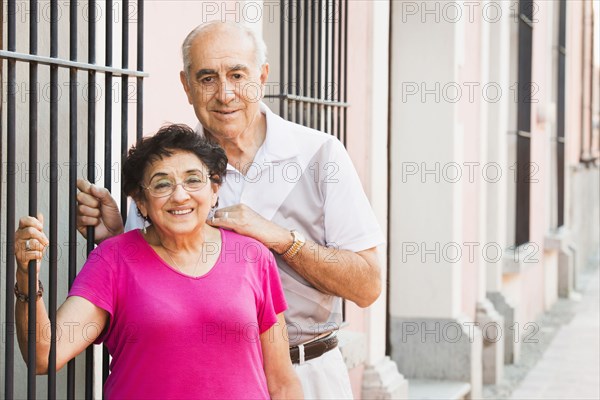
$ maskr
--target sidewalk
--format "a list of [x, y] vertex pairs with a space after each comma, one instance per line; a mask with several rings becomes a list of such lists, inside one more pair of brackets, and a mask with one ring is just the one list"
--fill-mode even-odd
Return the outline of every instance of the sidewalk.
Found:
[[573, 308], [574, 316], [572, 320], [557, 330], [554, 338], [542, 356], [512, 393], [510, 398], [515, 400], [532, 399], [600, 399], [600, 322], [599, 269], [594, 270], [582, 277], [585, 281], [581, 299]]

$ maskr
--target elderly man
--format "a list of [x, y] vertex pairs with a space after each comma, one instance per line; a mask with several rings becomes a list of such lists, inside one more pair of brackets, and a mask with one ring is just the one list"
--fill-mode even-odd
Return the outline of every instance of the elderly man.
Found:
[[[274, 114], [260, 101], [269, 70], [264, 42], [249, 28], [229, 23], [213, 22], [196, 27], [183, 42], [184, 69], [180, 74], [182, 85], [200, 123], [196, 131], [224, 147], [229, 161], [225, 181], [219, 193], [219, 208], [210, 223], [260, 240], [275, 253], [289, 307], [286, 316], [289, 332], [291, 357], [307, 398], [352, 398], [352, 393], [346, 367], [334, 336], [342, 321], [341, 297], [366, 308], [377, 299], [381, 291], [380, 270], [376, 247], [384, 241], [356, 172], [342, 144], [334, 137], [284, 120]], [[86, 225], [94, 225], [97, 240], [122, 232], [123, 225], [115, 203], [106, 190], [80, 181], [78, 229], [84, 234]], [[142, 227], [143, 222], [131, 211], [126, 228]]]

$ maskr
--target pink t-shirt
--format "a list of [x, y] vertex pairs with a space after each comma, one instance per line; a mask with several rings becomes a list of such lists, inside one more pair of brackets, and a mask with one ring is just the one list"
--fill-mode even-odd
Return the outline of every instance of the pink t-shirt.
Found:
[[[75, 281], [69, 295], [82, 297], [110, 313], [110, 323], [96, 342], [104, 342], [113, 358], [110, 367], [111, 373], [105, 385], [106, 398], [181, 399], [187, 398], [250, 399], [269, 399], [264, 369], [259, 335], [277, 322], [276, 316], [287, 308], [273, 255], [261, 243], [230, 231], [221, 230], [222, 246], [219, 260], [207, 274], [197, 278], [186, 276], [164, 262], [145, 241], [138, 229], [105, 241], [93, 251]], [[83, 330], [92, 332], [93, 326]]]

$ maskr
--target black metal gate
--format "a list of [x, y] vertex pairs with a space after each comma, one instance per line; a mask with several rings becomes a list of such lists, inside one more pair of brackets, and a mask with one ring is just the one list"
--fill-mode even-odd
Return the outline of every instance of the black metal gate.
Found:
[[[80, 163], [85, 161], [87, 179], [113, 190], [113, 153], [121, 163], [129, 144], [128, 132], [130, 107], [135, 108], [136, 137], [142, 136], [143, 72], [143, 1], [79, 1], [37, 0], [23, 1], [7, 0], [3, 4], [2, 20], [7, 22], [6, 38], [1, 42], [2, 77], [6, 76], [2, 94], [2, 106], [6, 124], [2, 126], [2, 137], [5, 147], [0, 148], [2, 155], [2, 197], [4, 225], [5, 251], [2, 257], [4, 284], [5, 305], [4, 332], [4, 398], [15, 398], [15, 385], [26, 378], [15, 373], [14, 339], [15, 335], [14, 302], [15, 267], [13, 246], [16, 221], [25, 200], [16, 195], [28, 193], [28, 213], [35, 217], [40, 208], [38, 202], [46, 207], [49, 218], [47, 233], [50, 243], [46, 261], [48, 280], [46, 284], [51, 343], [47, 398], [57, 398], [56, 359], [56, 316], [58, 283], [63, 282], [70, 287], [77, 272], [76, 191], [75, 181], [81, 174]], [[29, 307], [29, 330], [27, 382], [27, 399], [36, 398], [35, 353], [35, 296], [31, 296]], [[91, 345], [86, 352], [85, 383], [85, 398], [93, 398], [93, 353]], [[75, 359], [67, 365], [67, 398], [76, 398]], [[96, 164], [97, 139], [104, 141], [104, 158], [102, 166]], [[113, 65], [114, 43], [121, 43], [121, 66]], [[137, 67], [129, 69], [130, 46], [137, 49]], [[100, 134], [96, 118], [98, 113], [104, 113], [104, 132]], [[30, 268], [30, 293], [35, 293], [35, 268]], [[114, 111], [119, 109], [120, 129], [113, 129]], [[130, 43], [130, 28], [134, 24], [137, 30], [136, 42]], [[97, 50], [105, 50], [103, 66], [97, 63]], [[94, 248], [93, 238], [88, 231], [87, 253]], [[108, 373], [108, 354], [104, 352], [104, 379]], [[113, 35], [114, 26], [122, 26], [118, 42]], [[69, 189], [60, 191], [62, 185], [61, 181], [66, 175]], [[16, 146], [27, 139], [28, 153]], [[98, 32], [100, 22], [104, 23], [104, 42]], [[60, 163], [59, 153], [67, 154], [68, 163]], [[100, 73], [104, 75], [104, 87], [95, 81]], [[113, 150], [113, 142], [120, 143], [120, 153]], [[120, 87], [114, 88], [113, 78], [120, 78]], [[105, 182], [99, 182], [98, 167], [103, 174]], [[86, 145], [87, 155], [79, 150], [80, 145]], [[46, 144], [48, 148], [37, 149], [40, 142]], [[67, 241], [59, 242], [61, 236], [69, 237]], [[80, 54], [77, 48], [83, 48], [87, 54]], [[126, 199], [121, 195], [123, 211]], [[28, 45], [23, 45], [23, 38], [28, 39]], [[28, 69], [28, 76], [23, 75], [23, 69]], [[79, 40], [87, 36], [87, 44]], [[82, 120], [87, 120], [86, 126], [81, 126]], [[69, 171], [63, 174], [61, 166]], [[60, 130], [61, 124], [69, 128]], [[114, 104], [120, 100], [120, 108]], [[28, 103], [26, 108], [19, 103]]]

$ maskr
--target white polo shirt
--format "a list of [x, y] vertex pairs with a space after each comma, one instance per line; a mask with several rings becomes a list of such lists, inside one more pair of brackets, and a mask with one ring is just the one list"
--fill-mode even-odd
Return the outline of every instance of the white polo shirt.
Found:
[[[246, 175], [242, 175], [234, 166], [228, 165], [225, 179], [219, 191], [219, 207], [226, 207], [241, 203], [245, 204], [266, 218], [283, 227], [300, 231], [310, 240], [322, 245], [357, 252], [377, 246], [385, 241], [354, 167], [344, 147], [335, 137], [285, 120], [274, 114], [265, 104], [261, 103], [261, 112], [266, 115], [267, 125], [266, 137]], [[289, 308], [285, 313], [291, 345], [302, 343], [324, 332], [338, 329], [342, 321], [340, 298], [321, 293], [297, 273], [279, 256], [275, 254]], [[143, 227], [143, 223], [132, 201], [125, 230]], [[200, 125], [196, 131], [202, 132]], [[337, 265], [332, 262], [331, 269]]]

